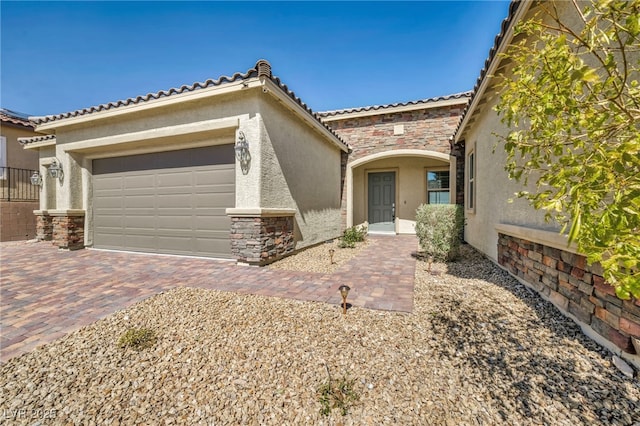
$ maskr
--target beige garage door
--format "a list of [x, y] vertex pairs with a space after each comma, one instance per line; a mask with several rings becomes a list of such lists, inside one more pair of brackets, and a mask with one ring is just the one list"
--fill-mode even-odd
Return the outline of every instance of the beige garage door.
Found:
[[230, 258], [230, 220], [224, 210], [235, 206], [235, 177], [233, 144], [158, 153], [93, 160], [93, 211], [94, 247], [99, 248]]

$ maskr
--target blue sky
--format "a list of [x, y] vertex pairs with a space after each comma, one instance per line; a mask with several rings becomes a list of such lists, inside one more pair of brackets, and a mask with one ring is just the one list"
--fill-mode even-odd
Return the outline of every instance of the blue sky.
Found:
[[35, 115], [59, 113], [175, 87], [250, 69], [260, 57], [269, 60], [274, 73], [315, 111], [408, 101], [455, 93], [472, 89], [503, 19], [507, 16], [509, 2], [505, 1], [345, 2], [0, 2], [1, 20], [1, 74], [0, 103], [2, 107]]

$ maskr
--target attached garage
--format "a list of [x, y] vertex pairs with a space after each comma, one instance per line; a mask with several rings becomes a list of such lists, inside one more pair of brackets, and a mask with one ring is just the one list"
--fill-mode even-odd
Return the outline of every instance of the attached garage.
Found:
[[235, 162], [233, 144], [99, 159], [93, 160], [93, 213], [94, 247], [99, 248], [213, 257], [220, 258], [231, 258], [230, 237], [230, 219], [224, 211], [235, 206]]

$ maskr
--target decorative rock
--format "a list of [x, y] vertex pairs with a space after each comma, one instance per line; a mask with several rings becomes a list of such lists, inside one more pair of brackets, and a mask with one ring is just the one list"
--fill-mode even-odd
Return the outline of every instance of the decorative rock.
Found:
[[634, 371], [626, 362], [616, 355], [614, 355], [612, 359], [614, 366], [627, 377], [632, 378], [634, 377]]
[[[487, 259], [465, 246], [461, 261], [436, 265], [443, 273], [437, 279], [428, 272], [426, 262], [416, 263], [414, 311], [409, 314], [352, 308], [346, 320], [335, 306], [317, 302], [304, 302], [183, 287], [147, 299], [59, 339], [0, 365], [0, 412], [9, 417], [16, 410], [52, 414], [52, 419], [3, 418], [6, 424], [130, 424], [342, 424], [346, 425], [381, 424], [556, 424], [560, 425], [603, 424], [631, 425], [640, 412], [640, 382], [629, 380], [623, 384], [605, 350], [583, 335], [578, 326]], [[326, 418], [321, 415], [317, 388], [327, 380], [326, 363], [333, 380], [355, 379], [353, 387], [360, 399], [344, 418], [337, 409]], [[139, 351], [121, 349], [117, 344], [120, 335], [129, 327], [149, 327], [159, 336], [155, 346]], [[329, 267], [327, 244], [284, 259], [303, 270], [310, 255], [320, 258], [317, 263]], [[335, 250], [337, 256], [352, 250]]]

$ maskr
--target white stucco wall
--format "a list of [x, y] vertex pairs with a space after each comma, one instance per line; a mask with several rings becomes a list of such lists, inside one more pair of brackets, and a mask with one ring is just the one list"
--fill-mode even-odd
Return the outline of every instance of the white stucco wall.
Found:
[[[468, 181], [468, 167], [469, 153], [474, 150], [475, 154], [476, 183], [475, 211], [465, 209], [466, 224], [465, 229], [465, 240], [470, 244], [486, 254], [493, 259], [497, 261], [497, 232], [494, 226], [502, 223], [528, 226], [548, 230], [556, 230], [558, 226], [544, 221], [544, 214], [530, 207], [527, 201], [517, 198], [515, 194], [523, 189], [522, 185], [509, 179], [504, 167], [506, 160], [506, 152], [498, 145], [493, 153], [497, 140], [493, 132], [501, 133], [506, 131], [495, 112], [491, 109], [492, 105], [483, 105], [483, 111], [474, 124], [473, 129], [467, 133], [465, 140], [466, 163], [465, 185]], [[468, 187], [465, 186], [465, 197], [468, 197]]]
[[341, 223], [340, 204], [340, 186], [341, 182], [340, 157], [340, 150], [321, 134], [302, 122], [291, 111], [267, 93], [259, 97], [260, 103], [259, 109], [262, 121], [261, 148], [261, 190], [260, 203], [263, 208], [291, 208], [296, 210], [295, 219], [296, 248], [301, 248], [339, 236]]

